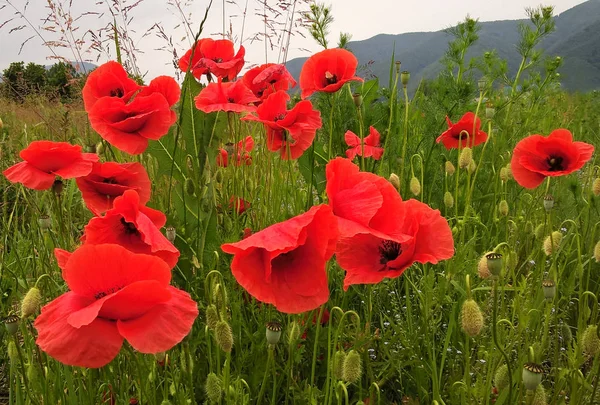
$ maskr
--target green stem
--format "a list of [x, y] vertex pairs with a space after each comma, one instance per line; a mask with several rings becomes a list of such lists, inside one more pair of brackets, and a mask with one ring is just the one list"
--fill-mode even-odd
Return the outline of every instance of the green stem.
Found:
[[400, 188], [399, 192], [401, 193], [402, 187], [404, 183], [404, 179], [405, 159], [407, 146], [408, 132], [409, 103], [408, 95], [406, 86], [403, 86], [403, 90], [405, 102], [405, 115], [404, 124], [403, 143], [401, 155], [401, 160], [400, 165], [401, 163], [400, 178]]
[[267, 384], [267, 379], [269, 374], [269, 370], [274, 358], [273, 352], [273, 348], [269, 346], [268, 351], [268, 358], [266, 367], [262, 382], [260, 391], [258, 395], [256, 405], [260, 405], [264, 396]]
[[500, 345], [498, 341], [497, 332], [497, 318], [498, 296], [498, 281], [496, 278], [493, 282], [493, 289], [494, 299], [492, 319], [492, 335], [494, 344], [500, 352], [504, 359], [508, 369], [509, 389], [508, 399], [507, 403], [512, 403], [512, 392], [513, 388], [512, 375], [512, 371], [509, 359], [507, 355], [503, 349]]

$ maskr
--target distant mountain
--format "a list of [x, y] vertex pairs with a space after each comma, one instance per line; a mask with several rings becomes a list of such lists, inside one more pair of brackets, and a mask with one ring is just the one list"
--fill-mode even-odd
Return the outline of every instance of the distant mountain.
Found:
[[[75, 68], [78, 73], [88, 73], [93, 70], [97, 68], [97, 65], [87, 62], [82, 62], [70, 61], [69, 63]], [[47, 70], [51, 68], [54, 65], [44, 65]]]
[[[547, 55], [562, 56], [564, 61], [560, 71], [563, 88], [573, 91], [585, 91], [600, 89], [600, 0], [590, 0], [572, 8], [555, 17], [556, 31], [547, 37], [539, 46]], [[380, 79], [383, 84], [388, 83], [390, 62], [391, 55], [395, 47], [395, 59], [402, 62], [402, 70], [411, 71], [411, 83], [416, 86], [421, 78], [433, 78], [444, 68], [440, 62], [452, 37], [442, 31], [432, 32], [408, 33], [395, 35], [381, 34], [366, 40], [349, 42], [349, 47], [359, 60], [359, 65], [365, 65], [371, 61], [369, 71]], [[480, 23], [479, 39], [468, 54], [467, 58], [480, 55], [487, 51], [495, 49], [498, 55], [508, 62], [509, 73], [515, 74], [521, 59], [515, 47], [519, 40], [518, 23], [529, 23], [529, 20], [506, 20]], [[306, 58], [296, 58], [287, 63], [288, 69], [296, 79]]]

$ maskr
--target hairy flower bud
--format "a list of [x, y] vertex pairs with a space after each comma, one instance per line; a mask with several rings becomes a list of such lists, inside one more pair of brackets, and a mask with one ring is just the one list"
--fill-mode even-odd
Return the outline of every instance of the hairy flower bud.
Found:
[[595, 196], [600, 196], [600, 177], [599, 177], [595, 179], [592, 185], [592, 191]]
[[562, 233], [558, 231], [554, 231], [551, 235], [548, 235], [544, 241], [543, 246], [543, 251], [548, 257], [557, 251], [561, 243], [563, 237]]
[[468, 166], [467, 169], [470, 174], [473, 174], [476, 170], [477, 169], [477, 165], [474, 160], [471, 160], [471, 161]]
[[411, 191], [413, 195], [417, 196], [420, 194], [421, 190], [421, 185], [417, 177], [413, 176], [410, 181], [410, 185], [409, 186]]
[[445, 164], [445, 173], [448, 175], [452, 176], [455, 172], [456, 169], [455, 168], [452, 162], [448, 161], [446, 161]]
[[206, 323], [210, 330], [215, 330], [217, 324], [219, 320], [219, 317], [217, 309], [215, 305], [214, 304], [210, 304], [206, 309]]
[[18, 348], [17, 350], [16, 344], [14, 340], [10, 340], [7, 347], [8, 356], [11, 363], [12, 364], [16, 364], [18, 361]]
[[398, 176], [394, 173], [391, 173], [389, 178], [389, 182], [398, 190], [400, 189], [400, 180]]
[[300, 336], [300, 327], [296, 321], [293, 321], [288, 328], [287, 337], [287, 342], [289, 346], [295, 345], [298, 340]]
[[26, 318], [37, 313], [40, 307], [42, 297], [40, 291], [37, 287], [32, 287], [25, 296], [22, 301], [21, 308], [21, 318]]
[[465, 147], [461, 152], [460, 156], [459, 157], [459, 168], [463, 169], [468, 168], [472, 161], [472, 151], [470, 147]]
[[540, 239], [543, 237], [544, 233], [544, 224], [540, 224], [535, 228], [534, 233], [534, 235], [536, 239]]
[[234, 342], [233, 339], [233, 334], [230, 325], [226, 321], [222, 320], [217, 323], [215, 327], [215, 336], [217, 343], [222, 350], [227, 353], [231, 353]]
[[343, 378], [343, 369], [346, 357], [346, 356], [345, 352], [341, 351], [337, 351], [334, 355], [332, 369], [333, 367], [333, 376], [338, 380], [342, 380]]
[[492, 252], [488, 252], [481, 257], [478, 263], [478, 274], [480, 278], [485, 279], [486, 279], [492, 276], [492, 275], [488, 268], [488, 260], [486, 256], [490, 253], [494, 253]]
[[479, 306], [473, 299], [467, 299], [463, 304], [461, 311], [461, 325], [463, 330], [468, 336], [473, 337], [477, 336], [481, 331], [484, 325], [484, 320], [483, 315]]
[[499, 176], [502, 182], [506, 183], [510, 178], [509, 170], [507, 167], [503, 167], [500, 169]]
[[454, 204], [454, 199], [451, 192], [447, 191], [446, 191], [444, 195], [444, 200], [443, 198], [444, 205], [448, 208], [452, 208]]
[[506, 257], [506, 266], [508, 271], [513, 271], [515, 270], [518, 263], [518, 255], [515, 250], [510, 250], [512, 251], [509, 251]]
[[352, 349], [346, 356], [345, 360], [343, 364], [343, 380], [349, 383], [355, 383], [361, 379], [362, 373], [362, 365], [361, 358], [358, 352]]
[[194, 196], [195, 192], [195, 186], [194, 182], [192, 178], [187, 178], [185, 181], [185, 186], [184, 186], [186, 193], [190, 196]]
[[542, 384], [539, 384], [536, 388], [531, 405], [547, 405], [546, 399], [546, 395], [545, 390]]
[[507, 216], [509, 211], [509, 209], [508, 204], [506, 200], [501, 200], [498, 207], [498, 210], [501, 216]]
[[598, 327], [595, 325], [591, 325], [587, 327], [582, 336], [581, 345], [583, 352], [592, 357], [595, 357], [600, 351], [600, 340], [598, 337]]
[[497, 369], [494, 376], [494, 385], [498, 391], [501, 391], [508, 387], [509, 383], [508, 372], [508, 367], [505, 363], [499, 367]]
[[214, 404], [220, 402], [222, 395], [222, 381], [214, 372], [210, 372], [207, 377], [205, 387], [206, 395], [210, 402]]
[[50, 229], [52, 225], [52, 221], [50, 217], [47, 215], [43, 214], [39, 216], [38, 221], [39, 226], [41, 230], [45, 230]]

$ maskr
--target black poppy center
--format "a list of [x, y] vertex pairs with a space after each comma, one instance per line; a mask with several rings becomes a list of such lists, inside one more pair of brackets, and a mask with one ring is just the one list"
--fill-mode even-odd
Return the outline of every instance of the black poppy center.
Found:
[[278, 121], [284, 119], [286, 115], [282, 113], [283, 114], [280, 114], [274, 117], [274, 121]]
[[328, 71], [326, 71], [325, 74], [326, 83], [329, 85], [337, 83], [337, 76]]
[[384, 240], [378, 248], [380, 256], [380, 264], [385, 265], [389, 262], [394, 260], [398, 258], [402, 252], [401, 245], [400, 243], [395, 242], [391, 240]]
[[109, 177], [111, 178], [106, 178], [102, 180], [102, 183], [109, 184], [116, 184], [118, 183], [115, 178]]
[[563, 157], [557, 156], [551, 156], [547, 159], [547, 163], [549, 167], [548, 171], [562, 171], [564, 170], [563, 163]]
[[453, 135], [454, 138], [458, 140], [464, 140], [469, 138], [469, 133], [465, 130], [461, 130], [460, 133], [456, 134]]
[[232, 98], [228, 98], [227, 101], [228, 99], [228, 103], [235, 103], [235, 100]]
[[213, 58], [214, 62], [219, 63], [223, 62], [223, 59], [221, 58], [215, 58], [214, 60]]
[[112, 89], [110, 92], [110, 96], [113, 97], [118, 97], [120, 98], [124, 96], [124, 94], [123, 89], [119, 88], [115, 88], [117, 89]]
[[94, 297], [97, 300], [102, 298], [110, 294], [111, 294], [115, 293], [123, 288], [122, 286], [118, 286], [116, 287], [111, 287], [104, 291], [101, 291], [95, 294]]
[[120, 219], [121, 223], [123, 226], [126, 234], [132, 235], [133, 234], [137, 235], [140, 233], [139, 232], [133, 223], [128, 222], [123, 218]]

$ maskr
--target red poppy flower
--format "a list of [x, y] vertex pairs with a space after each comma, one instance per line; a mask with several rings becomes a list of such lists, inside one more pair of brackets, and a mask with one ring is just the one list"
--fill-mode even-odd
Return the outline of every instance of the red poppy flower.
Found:
[[242, 79], [247, 87], [251, 89], [255, 96], [262, 100], [266, 99], [271, 94], [277, 91], [286, 91], [290, 88], [296, 86], [296, 82], [284, 65], [278, 64], [267, 63], [249, 70], [249, 71], [245, 73]]
[[[178, 84], [172, 77], [166, 76], [158, 76], [151, 81], [148, 86], [143, 87], [136, 97], [142, 97], [149, 96], [156, 93], [162, 95], [165, 99], [170, 107], [174, 106], [179, 101], [181, 90]], [[171, 112], [174, 117], [176, 112]]]
[[153, 256], [132, 253], [120, 245], [107, 244], [103, 245], [85, 245], [76, 250], [67, 260], [63, 276], [70, 290], [43, 307], [34, 325], [38, 332], [37, 344], [46, 353], [66, 365], [97, 368], [108, 364], [119, 352], [125, 338], [135, 350], [144, 353], [155, 353], [167, 351], [180, 342], [190, 331], [198, 312], [197, 306], [187, 293], [169, 285], [171, 278], [171, 271], [165, 262]]
[[556, 129], [547, 138], [540, 135], [532, 135], [521, 140], [515, 147], [511, 162], [511, 167], [514, 178], [520, 185], [526, 188], [534, 188], [540, 185], [546, 177], [566, 175], [582, 168], [587, 161], [591, 158], [594, 151], [594, 146], [583, 142], [573, 142], [572, 133], [565, 129]]
[[370, 126], [369, 135], [364, 138], [364, 145], [362, 145], [359, 137], [351, 131], [347, 131], [345, 134], [345, 141], [351, 148], [346, 151], [346, 155], [349, 159], [353, 159], [358, 155], [361, 157], [364, 149], [364, 157], [373, 157], [373, 159], [378, 160], [382, 157], [384, 150], [380, 144], [380, 134], [374, 127]]
[[[442, 142], [445, 147], [449, 150], [455, 148], [459, 148], [459, 140], [460, 142], [460, 147], [463, 148], [468, 146], [473, 147], [485, 142], [488, 136], [486, 133], [480, 130], [481, 124], [481, 120], [471, 112], [467, 112], [463, 116], [457, 123], [453, 124], [447, 116], [446, 119], [448, 126], [448, 130], [442, 133], [436, 140], [437, 143]], [[473, 131], [475, 127], [475, 133]]]
[[127, 190], [135, 190], [138, 194], [141, 206], [145, 204], [149, 201], [151, 192], [151, 183], [147, 173], [143, 166], [139, 163], [127, 163], [121, 164], [114, 162], [107, 162], [105, 163], [94, 163], [92, 170], [87, 176], [81, 177], [76, 179], [77, 185], [81, 192], [85, 203], [89, 210], [96, 215], [102, 214], [111, 208], [116, 197], [120, 196]]
[[358, 171], [359, 167], [346, 158], [337, 158], [330, 161], [326, 167], [326, 190], [331, 208], [338, 219], [340, 237], [349, 237], [359, 232], [378, 229], [384, 232], [394, 232], [393, 224], [389, 218], [395, 216], [395, 212], [399, 207], [402, 200], [397, 191], [391, 183], [385, 179], [372, 173]]
[[121, 99], [125, 102], [128, 102], [132, 95], [141, 88], [133, 79], [129, 78], [127, 73], [120, 63], [113, 61], [109, 61], [92, 71], [86, 80], [82, 93], [85, 110], [89, 112], [94, 105], [100, 98], [107, 97], [113, 97]]
[[172, 268], [176, 265], [180, 253], [177, 248], [158, 230], [166, 224], [166, 217], [162, 212], [140, 205], [139, 195], [133, 190], [126, 190], [122, 196], [116, 198], [113, 203], [113, 208], [107, 211], [104, 217], [94, 217], [85, 227], [85, 232], [82, 240], [86, 244], [96, 245], [98, 244], [113, 243], [121, 245], [133, 252], [157, 256], [162, 259]]
[[81, 153], [81, 146], [62, 142], [40, 141], [34, 141], [19, 153], [23, 161], [5, 170], [2, 174], [12, 183], [21, 183], [26, 187], [36, 190], [43, 190], [51, 188], [57, 176], [67, 179], [81, 177], [90, 173], [93, 163], [98, 161], [98, 155], [91, 153]]
[[227, 144], [225, 148], [220, 148], [217, 157], [217, 165], [221, 167], [227, 167], [229, 163], [229, 155], [234, 154], [238, 157], [235, 162], [236, 167], [242, 164], [249, 165], [253, 162], [249, 152], [253, 150], [254, 146], [254, 141], [251, 136], [247, 136], [246, 138], [238, 142], [235, 148], [234, 148], [232, 143]]
[[249, 209], [251, 204], [247, 201], [239, 197], [232, 196], [229, 201], [229, 205], [228, 206], [231, 211], [235, 210], [239, 216], [240, 215], [242, 214], [248, 209]]
[[454, 249], [452, 233], [447, 221], [443, 218], [438, 210], [434, 210], [425, 204], [412, 199], [400, 203], [400, 207], [388, 219], [392, 226], [387, 226], [387, 234], [365, 230], [360, 232], [349, 238], [340, 238], [337, 245], [336, 254], [336, 259], [341, 268], [345, 270], [344, 289], [354, 284], [372, 284], [380, 282], [385, 278], [392, 278], [399, 277], [405, 270], [415, 262], [435, 264], [439, 261], [451, 258], [454, 254]]
[[314, 139], [317, 129], [321, 128], [322, 123], [319, 111], [314, 109], [311, 102], [307, 100], [301, 101], [294, 106], [292, 110], [287, 110], [287, 102], [290, 98], [288, 94], [283, 91], [278, 91], [267, 98], [257, 109], [257, 115], [248, 115], [241, 119], [262, 122], [267, 130], [267, 148], [271, 151], [280, 153], [283, 159], [297, 159], [309, 148]]
[[326, 263], [334, 253], [337, 236], [336, 221], [328, 205], [313, 206], [308, 212], [283, 222], [275, 224], [239, 242], [221, 245], [223, 251], [234, 255], [231, 267], [232, 273], [240, 285], [259, 301], [272, 304], [280, 311], [286, 313], [300, 313], [317, 308], [328, 300], [329, 293], [326, 269]]
[[250, 104], [259, 101], [241, 80], [235, 82], [227, 82], [209, 83], [199, 94], [195, 99], [196, 108], [206, 113], [218, 111], [227, 111], [240, 113], [245, 112], [255, 111], [256, 107]]
[[358, 61], [352, 53], [344, 49], [334, 48], [336, 49], [327, 49], [313, 55], [306, 61], [301, 70], [300, 77], [301, 96], [303, 99], [318, 91], [331, 93], [338, 91], [347, 81], [363, 81], [362, 78], [355, 76]]
[[[242, 69], [244, 64], [245, 49], [242, 45], [236, 55], [234, 49], [234, 44], [229, 40], [224, 39], [220, 40], [214, 40], [210, 38], [206, 38], [200, 40], [196, 43], [193, 58], [191, 62], [191, 70], [193, 75], [199, 79], [204, 73], [208, 76], [214, 75], [221, 79], [233, 80]], [[179, 61], [179, 66], [182, 71], [186, 72], [190, 63], [190, 59], [192, 55], [192, 47]]]

